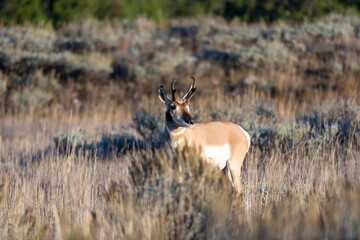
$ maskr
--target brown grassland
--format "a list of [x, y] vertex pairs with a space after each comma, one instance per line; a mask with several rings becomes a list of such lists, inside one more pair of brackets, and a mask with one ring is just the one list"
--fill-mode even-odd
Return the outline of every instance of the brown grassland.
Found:
[[[359, 17], [331, 15], [315, 23], [290, 26], [280, 23], [273, 26], [248, 25], [235, 21], [228, 23], [221, 19], [174, 19], [167, 28], [159, 28], [149, 21], [142, 19], [133, 22], [96, 22], [92, 20], [71, 24], [57, 32], [48, 26], [3, 27], [0, 32], [0, 239], [360, 239], [360, 43], [360, 21]], [[192, 149], [176, 154], [176, 164], [173, 165], [172, 155], [165, 150], [163, 141], [164, 119], [164, 107], [156, 95], [157, 88], [163, 83], [168, 91], [171, 79], [178, 76], [179, 89], [186, 90], [190, 83], [189, 76], [196, 76], [198, 89], [192, 100], [192, 111], [196, 122], [222, 120], [231, 121], [244, 127], [251, 136], [252, 144], [242, 170], [242, 196], [235, 197], [226, 176], [212, 166], [200, 161]]]

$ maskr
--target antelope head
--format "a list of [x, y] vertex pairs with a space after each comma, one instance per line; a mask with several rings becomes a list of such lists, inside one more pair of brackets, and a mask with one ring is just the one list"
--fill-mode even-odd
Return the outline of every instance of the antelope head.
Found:
[[172, 129], [179, 127], [184, 127], [191, 128], [196, 124], [192, 117], [190, 111], [190, 100], [196, 89], [195, 84], [196, 84], [195, 77], [190, 77], [193, 81], [188, 91], [180, 98], [176, 98], [175, 93], [176, 91], [175, 86], [176, 78], [173, 79], [171, 86], [172, 98], [168, 97], [163, 87], [164, 86], [160, 86], [158, 90], [158, 95], [161, 101], [165, 104], [166, 108], [166, 114], [165, 112], [166, 120], [166, 124]]

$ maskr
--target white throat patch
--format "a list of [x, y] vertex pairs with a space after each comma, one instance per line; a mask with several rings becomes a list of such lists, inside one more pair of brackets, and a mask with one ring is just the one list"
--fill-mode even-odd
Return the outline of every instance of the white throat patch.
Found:
[[166, 131], [170, 134], [169, 135], [173, 136], [177, 136], [183, 134], [185, 132], [186, 128], [184, 128], [181, 130], [174, 132], [176, 131], [171, 131], [169, 127], [165, 124]]

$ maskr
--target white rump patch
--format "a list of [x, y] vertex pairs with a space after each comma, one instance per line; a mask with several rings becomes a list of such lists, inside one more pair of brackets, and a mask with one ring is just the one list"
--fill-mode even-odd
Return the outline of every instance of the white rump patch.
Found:
[[248, 149], [247, 149], [248, 151], [251, 143], [251, 139], [250, 136], [247, 131], [245, 131], [242, 127], [238, 126], [243, 132], [245, 135], [247, 139], [248, 143]]
[[226, 165], [227, 160], [230, 158], [230, 149], [229, 145], [225, 144], [227, 145], [217, 146], [208, 146], [204, 147], [205, 154], [208, 161], [216, 165], [221, 169], [223, 169]]

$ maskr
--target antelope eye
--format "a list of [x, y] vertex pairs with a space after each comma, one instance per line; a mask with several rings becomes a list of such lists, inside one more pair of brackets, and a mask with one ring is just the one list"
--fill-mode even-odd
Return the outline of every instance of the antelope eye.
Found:
[[176, 108], [176, 106], [174, 105], [170, 105], [170, 108], [173, 110], [177, 109]]

